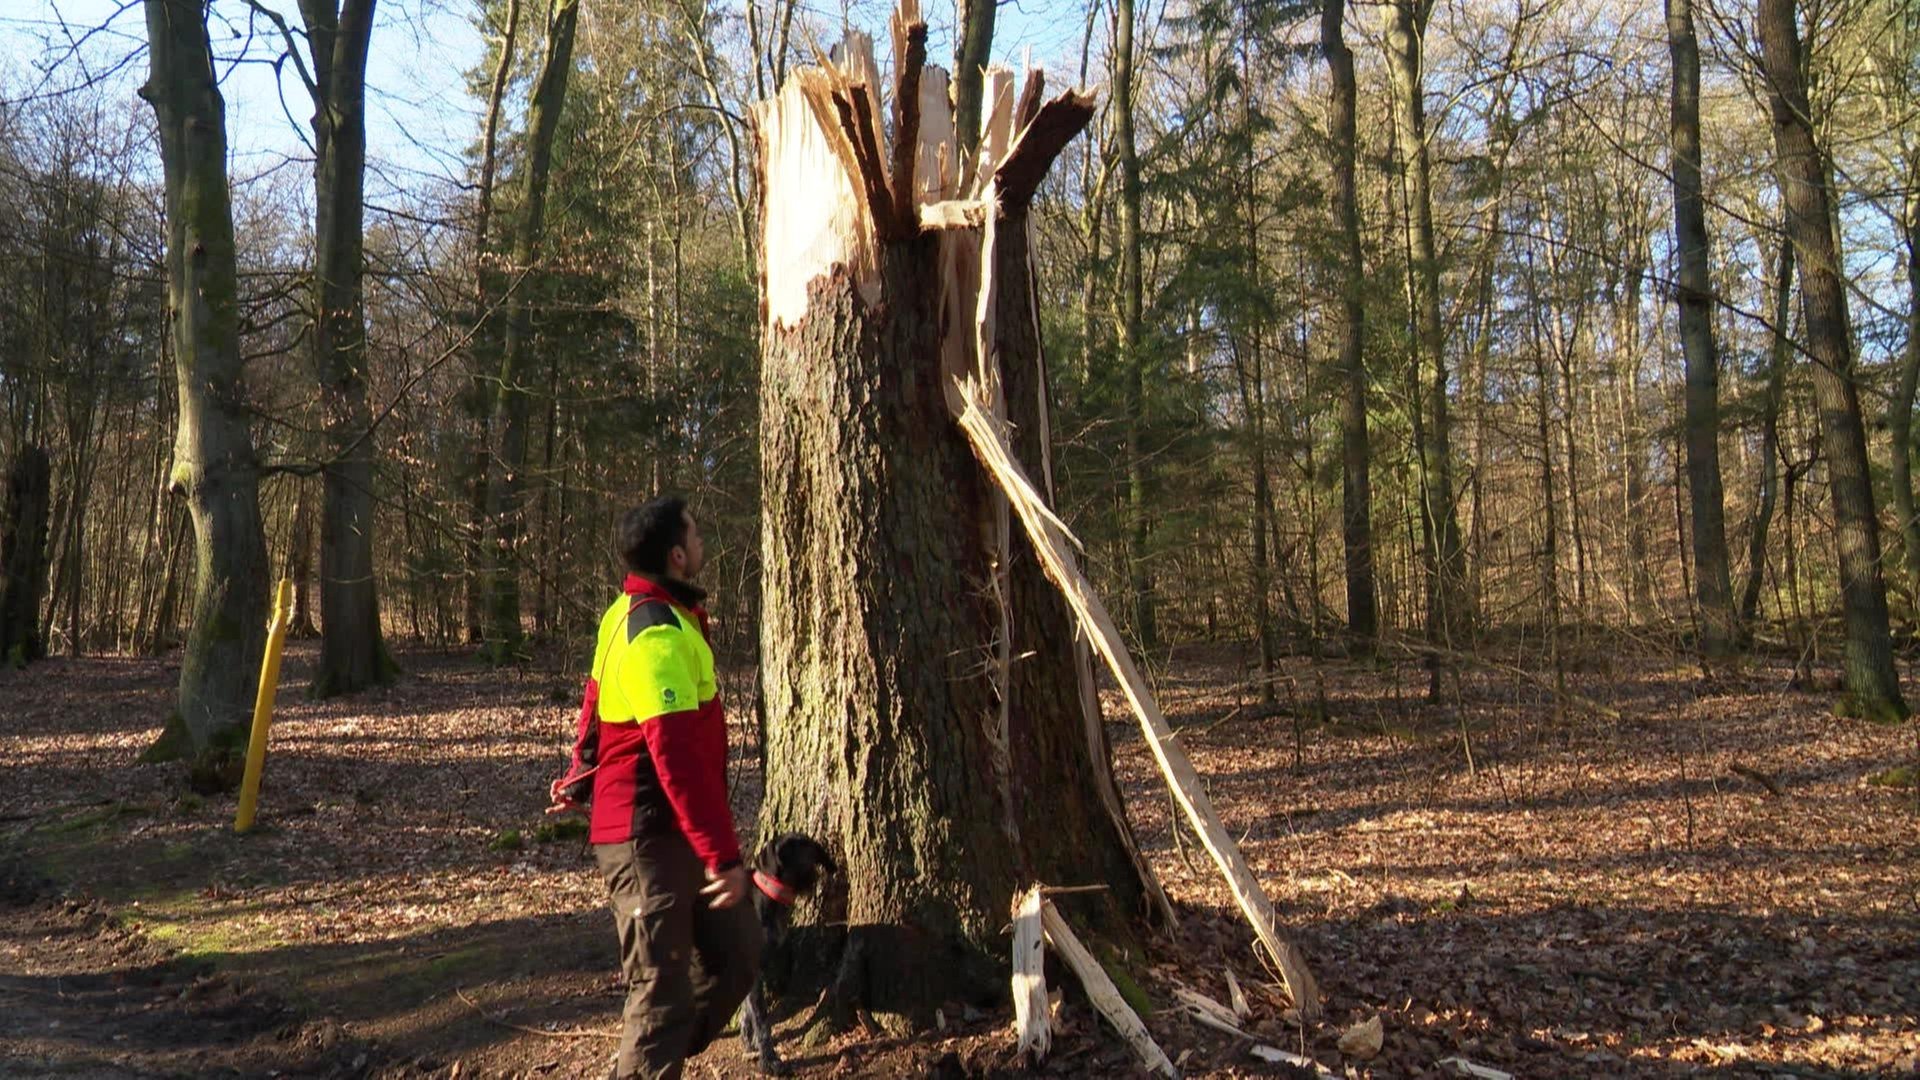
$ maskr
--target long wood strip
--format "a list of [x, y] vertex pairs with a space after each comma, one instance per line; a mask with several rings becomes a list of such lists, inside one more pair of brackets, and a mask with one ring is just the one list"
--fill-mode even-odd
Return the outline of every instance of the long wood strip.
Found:
[[1317, 985], [1299, 949], [1278, 930], [1272, 905], [1214, 810], [1196, 770], [1175, 739], [1104, 606], [1067, 556], [1068, 541], [1056, 519], [1043, 511], [1042, 501], [1007, 446], [1004, 434], [977, 405], [978, 387], [960, 388], [967, 405], [958, 420], [982, 464], [996, 477], [1024, 525], [1047, 573], [1064, 594], [1098, 652], [1109, 665], [1140, 722], [1147, 741], [1171, 789], [1228, 884], [1242, 912], [1275, 961], [1299, 1016], [1307, 1022], [1320, 1018], [1321, 1010]]
[[1174, 1077], [1177, 1071], [1095, 958], [1089, 953], [1051, 902], [1042, 901], [1041, 916], [1047, 940], [1075, 974], [1095, 1007], [1126, 1040], [1149, 1070], [1163, 1076]]

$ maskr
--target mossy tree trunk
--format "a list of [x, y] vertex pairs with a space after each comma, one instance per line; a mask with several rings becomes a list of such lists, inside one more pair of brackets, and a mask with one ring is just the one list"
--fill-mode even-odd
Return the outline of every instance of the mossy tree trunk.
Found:
[[180, 407], [169, 489], [186, 502], [193, 523], [195, 563], [191, 618], [179, 684], [178, 713], [161, 742], [205, 760], [229, 757], [244, 740], [250, 719], [268, 614], [268, 566], [258, 498], [258, 465], [250, 438], [238, 339], [236, 259], [228, 180], [224, 103], [217, 84], [201, 2], [197, 0], [144, 0], [149, 36], [150, 77], [140, 94], [154, 107], [160, 135], [168, 234], [166, 256], [170, 325]]
[[1788, 231], [1795, 247], [1800, 274], [1806, 339], [1826, 454], [1837, 542], [1846, 638], [1844, 666], [1846, 689], [1845, 711], [1876, 720], [1897, 720], [1907, 716], [1892, 652], [1879, 531], [1856, 376], [1844, 281], [1840, 276], [1829, 190], [1829, 168], [1815, 137], [1815, 119], [1803, 81], [1804, 57], [1797, 26], [1794, 0], [1760, 0], [1758, 19]]
[[[1078, 914], [1123, 938], [1152, 883], [1133, 854], [1098, 723], [1089, 723], [1091, 676], [1063, 603], [1009, 523], [1006, 506], [954, 421], [958, 376], [992, 381], [1030, 465], [1046, 471], [1044, 386], [1026, 240], [1026, 206], [1053, 156], [1091, 118], [1091, 103], [1070, 93], [1041, 107], [1036, 78], [1016, 110], [991, 91], [981, 176], [954, 177], [953, 134], [943, 71], [924, 67], [925, 29], [909, 9], [896, 24], [895, 149], [883, 160], [876, 73], [865, 40], [855, 34], [833, 70], [798, 70], [777, 97], [756, 106], [763, 197], [762, 534], [762, 674], [766, 714], [766, 786], [759, 833], [804, 830], [833, 848], [844, 872], [846, 937], [833, 979], [839, 1002], [925, 1023], [943, 1001], [994, 1001], [1005, 995], [1005, 943], [1000, 936], [1014, 892], [1029, 883], [1110, 885], [1105, 897], [1082, 902]], [[936, 231], [934, 203], [955, 213]], [[1030, 123], [1008, 151], [1015, 118]]]

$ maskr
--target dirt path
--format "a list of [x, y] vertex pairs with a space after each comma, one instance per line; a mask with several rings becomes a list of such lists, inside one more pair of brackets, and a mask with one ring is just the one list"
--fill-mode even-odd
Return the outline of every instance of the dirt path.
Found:
[[[1712, 688], [1660, 658], [1611, 657], [1574, 688], [1620, 712], [1618, 721], [1561, 709], [1525, 679], [1469, 675], [1457, 700], [1427, 705], [1418, 669], [1296, 662], [1273, 707], [1254, 699], [1236, 657], [1189, 656], [1161, 683], [1165, 708], [1328, 993], [1328, 1023], [1299, 1033], [1203, 855], [1169, 831], [1165, 793], [1133, 728], [1110, 725], [1131, 814], [1184, 919], [1181, 933], [1126, 964], [1158, 1007], [1148, 1025], [1190, 1076], [1279, 1074], [1170, 1006], [1176, 984], [1224, 998], [1227, 965], [1248, 989], [1256, 1035], [1359, 1077], [1440, 1077], [1439, 1060], [1457, 1055], [1523, 1076], [1888, 1076], [1920, 1070], [1920, 815], [1913, 790], [1870, 782], [1914, 754], [1916, 727], [1874, 728], [1829, 717], [1823, 697], [1786, 691], [1784, 670], [1763, 663]], [[599, 884], [577, 838], [555, 834], [540, 813], [545, 782], [559, 763], [575, 691], [571, 678], [481, 669], [454, 655], [413, 651], [399, 686], [341, 701], [309, 703], [299, 692], [311, 645], [289, 656], [259, 830], [232, 835], [232, 800], [183, 797], [177, 767], [138, 764], [166, 708], [175, 672], [165, 663], [119, 659], [52, 662], [0, 678], [0, 1075], [14, 1076], [598, 1076], [605, 1070], [621, 996]], [[855, 1033], [789, 1052], [802, 1076], [985, 1075], [1004, 1063], [1006, 1013], [952, 1010], [949, 1030], [904, 1042]], [[1125, 1074], [1125, 1054], [1071, 1001], [1052, 1075]], [[1387, 1035], [1377, 1058], [1347, 1058], [1335, 1045], [1346, 1026], [1377, 1016]], [[732, 1041], [712, 1049], [689, 1075], [743, 1078], [754, 1074]], [[749, 821], [758, 790], [744, 724], [736, 748], [736, 810]]]

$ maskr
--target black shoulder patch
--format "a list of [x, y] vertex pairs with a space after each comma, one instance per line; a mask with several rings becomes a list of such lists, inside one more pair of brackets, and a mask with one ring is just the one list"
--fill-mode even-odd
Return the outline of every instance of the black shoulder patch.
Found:
[[630, 611], [627, 621], [627, 639], [630, 643], [646, 629], [656, 626], [665, 626], [678, 627], [680, 622], [669, 604], [663, 601], [651, 600], [636, 606]]

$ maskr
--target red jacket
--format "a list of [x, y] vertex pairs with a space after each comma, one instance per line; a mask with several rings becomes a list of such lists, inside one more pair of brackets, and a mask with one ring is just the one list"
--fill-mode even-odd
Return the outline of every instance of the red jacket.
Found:
[[576, 799], [591, 799], [589, 840], [594, 843], [619, 843], [672, 828], [682, 833], [709, 870], [720, 871], [742, 861], [727, 796], [725, 718], [714, 677], [702, 591], [685, 583], [628, 575], [621, 595], [601, 619], [591, 676], [587, 679], [571, 769], [554, 787]]

